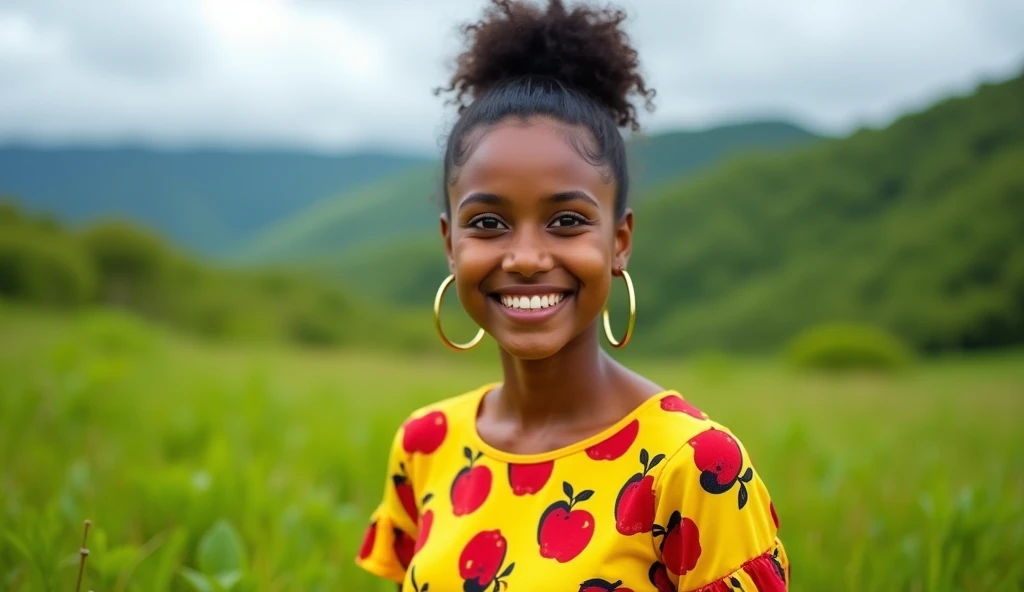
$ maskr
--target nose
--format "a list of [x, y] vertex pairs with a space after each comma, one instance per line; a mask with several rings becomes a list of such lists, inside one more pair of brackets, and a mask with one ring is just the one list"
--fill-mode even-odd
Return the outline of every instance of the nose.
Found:
[[550, 271], [553, 267], [553, 259], [545, 236], [540, 232], [525, 228], [521, 228], [516, 230], [509, 248], [504, 255], [502, 266], [503, 271], [511, 273], [517, 273], [525, 277], [529, 277], [535, 274]]

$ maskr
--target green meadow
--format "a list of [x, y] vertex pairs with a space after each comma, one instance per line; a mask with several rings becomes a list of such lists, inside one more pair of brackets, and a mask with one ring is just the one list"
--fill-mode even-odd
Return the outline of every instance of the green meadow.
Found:
[[[5, 590], [74, 591], [84, 519], [91, 520], [83, 591], [290, 590], [393, 591], [394, 587], [361, 573], [352, 563], [367, 518], [382, 491], [388, 443], [405, 415], [420, 405], [467, 390], [499, 376], [496, 361], [435, 350], [420, 354], [361, 353], [355, 350], [312, 350], [286, 345], [217, 344], [167, 332], [129, 316], [91, 310], [68, 313], [42, 312], [5, 303], [0, 313], [0, 587]], [[1024, 352], [932, 358], [895, 375], [798, 373], [776, 359], [701, 355], [631, 363], [635, 368], [685, 396], [741, 436], [772, 491], [793, 566], [792, 590], [1018, 590], [1024, 586], [1024, 449]], [[510, 590], [536, 590], [510, 579]]]

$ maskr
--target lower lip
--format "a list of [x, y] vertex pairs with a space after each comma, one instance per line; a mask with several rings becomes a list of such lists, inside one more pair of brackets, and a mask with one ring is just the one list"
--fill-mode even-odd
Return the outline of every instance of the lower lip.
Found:
[[539, 323], [547, 320], [556, 314], [565, 306], [567, 302], [573, 295], [568, 293], [556, 304], [545, 308], [535, 309], [516, 309], [507, 307], [499, 301], [491, 298], [492, 302], [501, 309], [504, 314], [514, 321], [521, 323]]

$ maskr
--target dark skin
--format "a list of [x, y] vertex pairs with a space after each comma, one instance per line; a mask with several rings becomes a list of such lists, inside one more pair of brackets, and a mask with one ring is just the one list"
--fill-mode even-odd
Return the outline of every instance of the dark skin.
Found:
[[[608, 428], [663, 388], [622, 366], [603, 351], [599, 340], [604, 338], [599, 318], [616, 277], [629, 261], [634, 217], [630, 210], [618, 218], [615, 213], [615, 184], [609, 171], [585, 161], [568, 141], [572, 135], [588, 141], [588, 133], [548, 118], [536, 117], [526, 121], [509, 120], [471, 134], [472, 151], [448, 188], [450, 213], [440, 217], [450, 271], [455, 274], [458, 296], [468, 314], [500, 344], [504, 383], [484, 396], [476, 423], [479, 434], [490, 446], [516, 454], [541, 453], [568, 446]], [[563, 299], [548, 312], [529, 319], [509, 313], [501, 297], [559, 293]]]

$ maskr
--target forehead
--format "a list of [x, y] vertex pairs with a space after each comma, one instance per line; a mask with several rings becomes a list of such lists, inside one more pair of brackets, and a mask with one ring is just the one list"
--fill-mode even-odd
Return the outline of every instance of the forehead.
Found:
[[584, 132], [544, 118], [525, 121], [510, 121], [500, 123], [467, 138], [468, 157], [458, 171], [453, 184], [452, 199], [457, 203], [462, 196], [477, 192], [484, 192], [513, 196], [527, 194], [543, 196], [570, 190], [584, 190], [598, 198], [614, 196], [614, 185], [606, 169], [588, 162], [577, 147], [587, 149], [592, 140]]

